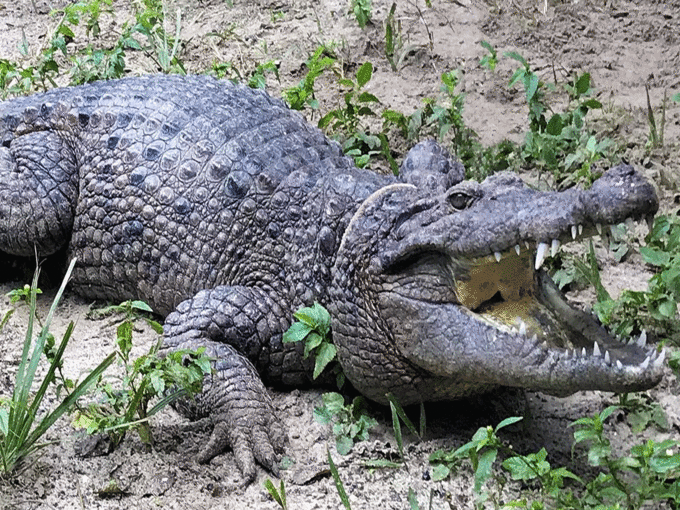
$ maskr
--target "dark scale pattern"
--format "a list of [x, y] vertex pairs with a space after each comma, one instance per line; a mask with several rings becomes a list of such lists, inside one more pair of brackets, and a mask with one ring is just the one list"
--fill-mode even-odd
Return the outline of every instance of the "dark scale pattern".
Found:
[[[189, 415], [212, 417], [215, 430], [196, 458], [204, 463], [230, 445], [246, 478], [253, 480], [256, 461], [273, 470], [285, 438], [264, 384], [309, 385], [313, 360], [303, 360], [301, 345], [282, 344], [294, 310], [319, 300], [333, 316], [333, 338], [344, 373], [359, 391], [379, 402], [391, 391], [402, 404], [461, 396], [499, 385], [523, 386], [562, 394], [587, 389], [634, 391], [652, 387], [662, 376], [663, 355], [638, 344], [622, 346], [584, 312], [569, 311], [568, 303], [553, 305], [570, 330], [598, 338], [619, 365], [598, 354], [573, 356], [563, 349], [542, 347], [524, 332], [496, 327], [462, 305], [454, 279], [466, 280], [465, 268], [485, 258], [498, 261], [526, 244], [546, 248], [550, 242], [571, 239], [577, 224], [595, 231], [595, 223], [619, 223], [627, 217], [653, 216], [659, 204], [652, 187], [626, 164], [606, 172], [589, 190], [542, 193], [525, 186], [517, 176], [498, 174], [481, 183], [461, 181], [464, 169], [433, 141], [421, 142], [409, 152], [401, 169], [401, 180], [356, 169], [337, 144], [265, 93], [207, 77], [149, 76], [63, 89], [0, 103], [0, 250], [13, 254], [46, 256], [64, 247], [78, 262], [71, 282], [75, 290], [88, 297], [116, 301], [142, 298], [165, 317], [165, 349], [204, 347], [215, 360], [215, 375], [207, 377], [200, 397], [181, 406]], [[559, 302], [557, 288], [545, 290], [552, 302]], [[551, 282], [549, 276], [535, 272], [535, 280]]]
[[[252, 361], [268, 383], [309, 384], [312, 360], [303, 361], [298, 347], [281, 344], [281, 335], [289, 326], [292, 310], [315, 301], [325, 302], [331, 267], [344, 227], [362, 199], [389, 180], [356, 169], [342, 154], [340, 147], [276, 100], [259, 91], [206, 77], [152, 76], [91, 84], [1, 103], [0, 120], [0, 248], [13, 254], [32, 255], [35, 246], [41, 256], [65, 246], [78, 261], [71, 284], [83, 296], [108, 300], [143, 299], [166, 318], [165, 341], [166, 348], [205, 346], [219, 358], [217, 381], [207, 385], [193, 414], [210, 413], [229, 424], [216, 426], [214, 437], [198, 457], [206, 462], [223, 442], [233, 446], [248, 477], [254, 473], [252, 455], [269, 467], [282, 436], [273, 425], [273, 410]], [[245, 430], [256, 409], [264, 423], [261, 431]], [[365, 181], [364, 194], [355, 195], [356, 181]], [[271, 434], [267, 441], [257, 436]]]

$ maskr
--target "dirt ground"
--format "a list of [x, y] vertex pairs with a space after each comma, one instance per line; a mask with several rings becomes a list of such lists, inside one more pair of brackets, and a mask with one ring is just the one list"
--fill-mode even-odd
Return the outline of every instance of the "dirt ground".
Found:
[[[221, 0], [169, 2], [170, 12], [180, 8], [185, 46], [181, 55], [189, 72], [204, 70], [212, 61], [233, 62], [245, 73], [267, 59], [278, 62], [281, 82], [268, 78], [270, 94], [297, 83], [305, 72], [303, 63], [318, 45], [334, 41], [350, 75], [367, 59], [376, 67], [368, 88], [388, 107], [408, 114], [420, 106], [422, 97], [437, 95], [440, 73], [455, 68], [464, 70], [465, 120], [487, 145], [508, 138], [519, 142], [527, 127], [527, 110], [522, 91], [506, 87], [514, 66], [504, 58], [494, 74], [480, 67], [479, 60], [485, 52], [478, 43], [485, 38], [501, 52], [519, 50], [546, 81], [563, 80], [573, 71], [589, 71], [605, 108], [599, 115], [608, 135], [626, 142], [625, 157], [659, 185], [663, 212], [677, 211], [680, 200], [680, 104], [670, 103], [666, 112], [665, 148], [644, 151], [648, 135], [645, 84], [659, 118], [664, 94], [680, 93], [680, 1], [598, 1], [488, 0], [433, 0], [431, 9], [421, 0], [398, 2], [397, 13], [408, 50], [399, 71], [393, 72], [383, 54], [383, 22], [392, 3], [374, 0], [373, 22], [363, 31], [348, 14], [347, 0], [284, 0], [234, 1], [233, 8]], [[447, 481], [433, 482], [427, 455], [440, 448], [454, 448], [467, 441], [479, 426], [496, 423], [508, 415], [525, 414], [526, 420], [503, 436], [525, 453], [546, 446], [552, 463], [583, 471], [583, 460], [570, 461], [571, 431], [566, 425], [580, 416], [592, 415], [617, 400], [615, 396], [588, 391], [562, 400], [536, 393], [501, 395], [427, 407], [428, 435], [422, 442], [408, 436], [404, 468], [372, 471], [362, 466], [367, 459], [394, 458], [396, 449], [389, 416], [378, 406], [370, 410], [380, 423], [368, 442], [358, 444], [346, 458], [336, 454], [328, 428], [313, 421], [313, 407], [320, 404], [320, 391], [271, 392], [288, 430], [291, 467], [283, 471], [290, 508], [307, 510], [343, 508], [328, 471], [326, 448], [330, 448], [354, 509], [408, 509], [407, 494], [413, 488], [423, 509], [473, 508], [472, 473], [466, 468]], [[260, 470], [256, 482], [243, 489], [231, 451], [219, 456], [208, 465], [197, 465], [191, 460], [210, 433], [207, 423], [190, 424], [170, 410], [153, 420], [157, 444], [150, 452], [131, 434], [113, 454], [82, 458], [79, 436], [64, 419], [46, 434], [49, 444], [20, 475], [0, 482], [0, 509], [277, 509], [262, 485], [272, 475]], [[92, 320], [85, 317], [90, 303], [68, 294], [56, 317], [54, 330], [57, 337], [73, 319], [77, 326], [66, 356], [66, 372], [75, 375], [92, 368], [113, 349], [116, 325], [110, 319]], [[44, 0], [0, 0], [0, 58], [20, 60], [18, 46], [25, 36], [30, 52], [37, 52], [57, 22], [48, 15], [51, 5]], [[8, 394], [20, 354], [27, 310], [20, 309], [0, 334], [0, 397]], [[619, 264], [599, 246], [605, 284], [615, 296], [624, 288], [644, 289], [650, 273], [636, 256]], [[660, 386], [648, 393], [668, 413], [669, 432], [650, 432], [657, 440], [680, 433], [680, 386], [669, 373]], [[624, 415], [617, 415], [606, 425], [616, 451], [626, 452], [643, 438], [632, 433]], [[150, 59], [131, 53], [128, 65], [138, 74], [156, 72]], [[320, 102], [340, 97], [329, 80], [319, 80]], [[21, 284], [4, 268], [0, 268], [3, 295]], [[155, 338], [149, 330], [136, 332], [137, 350], [144, 351]], [[104, 21], [102, 30], [115, 32], [124, 19]], [[593, 293], [582, 292], [572, 298], [588, 303]], [[40, 301], [45, 314], [51, 295], [48, 291]], [[9, 299], [0, 299], [0, 314], [10, 307]], [[118, 11], [127, 2], [114, 1]]]

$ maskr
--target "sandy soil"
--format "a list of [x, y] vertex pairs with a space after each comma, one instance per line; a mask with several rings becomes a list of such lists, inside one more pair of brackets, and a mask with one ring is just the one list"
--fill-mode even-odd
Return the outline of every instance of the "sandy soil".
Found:
[[[368, 88], [388, 107], [409, 113], [420, 106], [422, 97], [437, 95], [440, 72], [458, 67], [465, 71], [466, 121], [487, 145], [507, 138], [520, 141], [526, 128], [526, 105], [521, 91], [506, 88], [514, 67], [503, 59], [494, 74], [479, 67], [479, 58], [485, 53], [478, 43], [485, 38], [501, 51], [519, 50], [547, 81], [564, 80], [573, 70], [590, 71], [605, 109], [599, 116], [608, 134], [626, 142], [625, 157], [658, 183], [664, 212], [678, 210], [680, 175], [680, 106], [671, 103], [666, 113], [666, 146], [648, 153], [644, 148], [647, 137], [645, 83], [654, 106], [660, 107], [665, 92], [680, 92], [680, 2], [643, 1], [549, 2], [520, 0], [434, 0], [432, 9], [419, 0], [398, 3], [397, 13], [409, 51], [400, 69], [393, 73], [383, 54], [383, 23], [391, 3], [374, 0], [372, 24], [362, 31], [348, 14], [346, 0], [265, 0], [228, 4], [220, 0], [169, 3], [182, 11], [183, 59], [189, 72], [202, 70], [213, 61], [233, 61], [245, 74], [261, 61], [274, 60], [279, 64], [281, 83], [269, 78], [269, 91], [275, 95], [302, 78], [306, 58], [320, 43], [336, 42], [347, 73], [353, 75], [359, 63], [370, 59], [376, 70]], [[369, 441], [359, 445], [345, 458], [335, 452], [328, 428], [313, 421], [313, 407], [320, 404], [320, 390], [284, 392], [271, 391], [291, 437], [287, 453], [294, 463], [283, 472], [290, 508], [311, 509], [342, 508], [327, 468], [326, 449], [330, 447], [354, 509], [408, 508], [407, 495], [411, 487], [423, 508], [446, 509], [472, 509], [472, 473], [465, 468], [449, 481], [433, 482], [427, 455], [440, 448], [453, 448], [468, 440], [477, 428], [520, 413], [530, 418], [504, 435], [516, 448], [528, 452], [546, 446], [550, 461], [584, 471], [582, 460], [570, 461], [571, 431], [567, 426], [573, 419], [598, 412], [617, 399], [611, 395], [588, 392], [560, 400], [537, 393], [512, 393], [428, 407], [428, 435], [423, 442], [409, 436], [404, 468], [372, 471], [361, 466], [366, 459], [395, 458], [396, 450], [389, 417], [379, 406], [370, 409], [380, 424]], [[205, 466], [190, 461], [210, 432], [207, 423], [191, 424], [169, 410], [154, 421], [157, 444], [150, 452], [131, 434], [112, 455], [80, 457], [79, 436], [64, 419], [47, 434], [49, 444], [19, 476], [0, 482], [0, 510], [105, 508], [268, 509], [278, 508], [261, 485], [271, 475], [261, 470], [255, 483], [244, 489], [230, 451]], [[56, 318], [55, 333], [62, 333], [70, 320], [76, 321], [76, 333], [66, 355], [66, 371], [76, 375], [92, 367], [114, 348], [115, 324], [110, 319], [92, 320], [85, 317], [90, 303], [68, 294]], [[18, 46], [24, 36], [34, 55], [56, 25], [45, 0], [0, 0], [0, 58], [19, 60]], [[0, 396], [8, 394], [19, 357], [26, 317], [26, 309], [20, 309], [0, 334]], [[624, 288], [643, 288], [650, 274], [635, 257], [619, 265], [600, 248], [605, 285], [616, 295]], [[670, 373], [658, 388], [648, 392], [667, 412], [671, 429], [654, 437], [678, 436], [680, 429], [680, 387]], [[616, 449], [623, 452], [643, 439], [632, 433], [624, 415], [616, 415], [607, 426]], [[328, 110], [339, 96], [334, 84], [321, 78], [318, 97]], [[157, 71], [148, 57], [130, 54], [129, 65], [136, 74]], [[8, 269], [1, 268], [2, 294], [22, 284]], [[140, 353], [155, 339], [149, 330], [136, 333]], [[104, 19], [103, 32], [116, 32], [123, 20]], [[593, 298], [587, 291], [574, 298], [585, 303]], [[40, 302], [45, 313], [51, 293], [47, 292]], [[6, 299], [0, 301], [0, 313], [11, 307]], [[112, 482], [121, 490], [106, 491]]]

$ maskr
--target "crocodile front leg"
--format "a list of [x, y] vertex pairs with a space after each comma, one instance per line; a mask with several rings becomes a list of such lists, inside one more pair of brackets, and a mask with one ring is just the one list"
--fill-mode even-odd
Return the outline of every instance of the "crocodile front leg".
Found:
[[198, 454], [197, 461], [201, 463], [208, 462], [227, 447], [233, 448], [237, 464], [248, 482], [255, 478], [255, 463], [258, 462], [270, 471], [276, 472], [278, 455], [282, 452], [286, 437], [284, 429], [276, 414], [270, 397], [257, 371], [248, 358], [254, 359], [272, 334], [280, 332], [287, 327], [286, 313], [263, 291], [256, 288], [220, 286], [213, 289], [199, 292], [194, 298], [184, 301], [167, 317], [164, 327], [164, 349], [195, 349], [205, 346], [207, 355], [214, 358], [214, 375], [206, 377], [202, 393], [193, 401], [185, 400], [176, 405], [179, 411], [191, 418], [210, 416], [214, 425], [211, 438]]
[[4, 142], [0, 150], [0, 250], [17, 256], [33, 256], [36, 252], [40, 256], [50, 255], [67, 244], [70, 239], [74, 220], [78, 173], [75, 163], [75, 156], [58, 135], [50, 131], [35, 131], [18, 136], [12, 140]]

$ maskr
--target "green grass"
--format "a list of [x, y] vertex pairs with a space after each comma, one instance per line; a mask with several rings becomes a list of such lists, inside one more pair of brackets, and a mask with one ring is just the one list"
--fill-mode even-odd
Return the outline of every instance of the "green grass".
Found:
[[[124, 318], [117, 328], [117, 348], [114, 354], [123, 370], [122, 377], [100, 378], [94, 389], [98, 398], [86, 406], [77, 406], [76, 415], [73, 425], [78, 428], [83, 428], [90, 434], [106, 434], [109, 438], [111, 451], [118, 446], [129, 430], [135, 430], [143, 443], [153, 445], [153, 435], [148, 419], [180, 398], [191, 398], [201, 391], [204, 376], [211, 373], [210, 359], [204, 354], [204, 349], [192, 350], [174, 350], [162, 356], [158, 353], [162, 344], [162, 326], [148, 316], [153, 311], [146, 303], [139, 301], [127, 301], [119, 305], [111, 306], [96, 313], [101, 314], [121, 313]], [[158, 341], [152, 344], [147, 353], [135, 359], [130, 356], [133, 344], [133, 333], [135, 322], [142, 319], [159, 335]]]
[[[16, 373], [14, 390], [11, 399], [0, 403], [0, 474], [9, 475], [27, 457], [46, 444], [38, 443], [52, 425], [63, 415], [71, 410], [78, 398], [85, 394], [107, 368], [113, 363], [115, 356], [109, 355], [75, 387], [57, 407], [48, 411], [42, 419], [38, 420], [37, 415], [50, 384], [55, 380], [55, 373], [62, 363], [64, 352], [74, 328], [73, 322], [70, 323], [57, 348], [52, 354], [47, 372], [41, 381], [37, 379], [38, 364], [43, 359], [51, 338], [50, 328], [53, 317], [75, 263], [75, 258], [71, 263], [44, 322], [34, 339], [34, 330], [36, 323], [36, 303], [38, 271], [36, 271], [28, 296], [29, 316], [21, 359]], [[35, 384], [39, 385], [33, 394]]]

